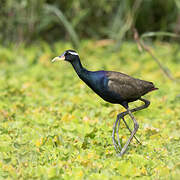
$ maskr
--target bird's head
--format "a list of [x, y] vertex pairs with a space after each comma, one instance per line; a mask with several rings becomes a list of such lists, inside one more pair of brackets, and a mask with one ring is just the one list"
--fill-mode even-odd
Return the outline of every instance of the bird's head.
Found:
[[79, 56], [77, 52], [73, 50], [67, 50], [60, 56], [56, 57], [51, 61], [54, 62], [63, 60], [71, 62], [75, 61], [78, 57], [79, 59]]

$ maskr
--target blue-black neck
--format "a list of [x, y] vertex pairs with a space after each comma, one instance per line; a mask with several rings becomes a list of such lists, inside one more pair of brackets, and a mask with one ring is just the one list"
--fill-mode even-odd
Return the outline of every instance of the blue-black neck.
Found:
[[71, 63], [74, 69], [80, 78], [85, 81], [88, 79], [88, 75], [89, 71], [84, 68], [81, 63], [79, 57], [78, 57], [72, 62]]

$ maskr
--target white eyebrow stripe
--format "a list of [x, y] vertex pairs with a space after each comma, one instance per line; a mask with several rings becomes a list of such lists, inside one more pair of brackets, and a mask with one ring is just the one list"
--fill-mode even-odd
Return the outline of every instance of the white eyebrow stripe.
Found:
[[78, 53], [69, 51], [70, 54], [74, 55], [78, 55]]

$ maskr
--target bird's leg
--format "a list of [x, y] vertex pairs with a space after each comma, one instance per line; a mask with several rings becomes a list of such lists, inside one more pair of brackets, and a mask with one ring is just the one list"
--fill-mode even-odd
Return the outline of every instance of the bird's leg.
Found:
[[[121, 148], [120, 138], [119, 140], [119, 135], [118, 131], [119, 133], [120, 119], [122, 118], [126, 126], [132, 135], [132, 132], [126, 122], [124, 118], [124, 115], [125, 117], [128, 113], [128, 111], [124, 111], [126, 112], [123, 112], [117, 115], [117, 118], [114, 124], [112, 136], [114, 146], [117, 153], [118, 153], [120, 152], [122, 147]], [[138, 110], [140, 110], [141, 107], [138, 107], [133, 109], [130, 111], [134, 112]], [[115, 131], [117, 135], [117, 137], [118, 145], [115, 138], [115, 137]], [[134, 138], [139, 142], [136, 137]]]
[[120, 121], [121, 119], [119, 117], [118, 125], [116, 131], [118, 143], [118, 144], [121, 149], [121, 145], [119, 137], [119, 133]]
[[[130, 131], [131, 132], [130, 128], [129, 127], [125, 121], [124, 118], [125, 115], [127, 115], [127, 111], [125, 112], [123, 112], [117, 115], [117, 118], [114, 124], [112, 136], [114, 146], [117, 153], [118, 153], [120, 152], [122, 147], [121, 146], [120, 140], [119, 137], [119, 129], [121, 117], [125, 123], [127, 127]], [[115, 136], [115, 132], [116, 132], [118, 144], [117, 144]], [[135, 138], [137, 139], [136, 136]]]
[[128, 107], [127, 111], [133, 121], [134, 125], [134, 130], [132, 132], [130, 137], [122, 149], [120, 153], [120, 157], [121, 156], [126, 152], [128, 146], [136, 133], [139, 127], [139, 126], [135, 118], [132, 114], [130, 110], [129, 109]]
[[[124, 117], [126, 115], [123, 111], [123, 113], [119, 114], [119, 118], [118, 123], [116, 129], [117, 139], [119, 147], [121, 148], [121, 145], [119, 137], [119, 132], [120, 122], [120, 118], [122, 118], [122, 119], [130, 133], [132, 133], [132, 132], [125, 120]], [[135, 135], [134, 137], [137, 141], [140, 145], [141, 143], [137, 138]]]
[[[123, 115], [122, 119], [130, 133], [132, 133], [131, 129], [129, 127], [124, 118], [124, 117]], [[139, 141], [135, 135], [134, 136], [134, 137], [139, 144], [141, 144], [141, 142]]]
[[[146, 108], [150, 105], [150, 101], [147, 100], [142, 98], [140, 98], [138, 99], [144, 102], [144, 105], [142, 105], [133, 109], [129, 110], [132, 112], [135, 112]], [[127, 113], [128, 115], [128, 112]]]
[[[132, 112], [138, 111], [146, 108], [150, 105], [150, 102], [147, 100], [142, 98], [138, 99], [144, 102], [144, 105], [141, 106], [130, 110], [128, 108], [127, 111], [124, 112], [118, 115], [122, 115], [122, 117], [121, 117], [123, 120], [126, 126], [129, 130], [131, 133], [131, 135], [127, 142], [122, 149], [119, 155], [121, 156], [126, 152], [127, 148], [131, 141], [137, 131], [139, 126], [135, 118], [132, 114]], [[124, 118], [125, 114], [126, 115], [129, 114], [134, 123], [134, 129], [135, 130], [131, 131], [126, 122]], [[137, 139], [136, 140], [139, 142]]]
[[118, 146], [117, 142], [116, 144], [115, 136], [115, 132], [117, 127], [117, 123], [118, 123], [121, 117], [120, 115], [122, 115], [120, 114], [118, 115], [117, 116], [117, 117], [113, 127], [112, 138], [115, 149], [117, 153], [119, 153], [121, 148], [121, 146]]
[[[141, 98], [139, 100], [143, 101], [145, 104], [141, 106], [130, 110], [131, 112], [135, 112], [143, 109], [148, 107], [150, 104], [150, 102], [148, 100]], [[131, 134], [132, 132], [125, 120], [124, 117], [125, 116], [128, 114], [128, 111], [124, 111], [126, 112], [123, 112], [123, 116], [122, 117], [123, 121], [125, 124], [127, 128], [130, 132]], [[134, 136], [137, 141], [137, 142], [141, 144], [138, 139]]]

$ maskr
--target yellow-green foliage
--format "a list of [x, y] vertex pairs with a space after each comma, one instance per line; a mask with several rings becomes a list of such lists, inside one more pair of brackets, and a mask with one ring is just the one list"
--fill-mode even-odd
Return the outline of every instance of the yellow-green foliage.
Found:
[[[79, 52], [83, 65], [90, 70], [111, 70], [120, 71], [141, 79], [152, 81], [160, 89], [149, 94], [145, 97], [151, 101], [149, 108], [134, 114], [140, 126], [137, 136], [143, 144], [138, 146], [137, 141], [133, 140], [126, 154], [122, 157], [117, 157], [113, 146], [111, 137], [113, 124], [117, 114], [125, 110], [119, 105], [112, 105], [103, 101], [82, 82], [81, 82], [69, 63], [64, 62], [52, 64], [50, 60], [55, 56], [59, 55], [66, 49], [72, 48], [70, 44], [58, 43], [51, 46], [43, 42], [27, 47], [21, 46], [17, 47], [13, 46], [8, 48], [0, 47], [0, 175], [1, 179], [89, 179], [106, 179], [178, 179], [180, 172], [180, 112], [180, 89], [178, 84], [167, 79], [150, 56], [145, 53], [140, 53], [137, 48], [136, 44], [130, 43], [124, 43], [119, 52], [113, 53], [99, 43], [88, 41], [82, 41]], [[176, 45], [156, 43], [155, 52], [163, 64], [169, 67], [176, 79], [180, 77], [180, 46]], [[128, 139], [129, 133], [122, 123], [120, 130], [120, 137], [123, 143]], [[141, 102], [131, 103], [131, 107], [139, 105]], [[126, 117], [128, 123], [133, 128], [132, 122]]]

